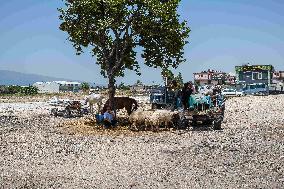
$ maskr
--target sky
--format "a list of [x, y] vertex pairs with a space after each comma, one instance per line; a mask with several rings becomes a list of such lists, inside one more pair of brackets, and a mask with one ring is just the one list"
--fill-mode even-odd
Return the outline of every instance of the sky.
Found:
[[[273, 64], [276, 70], [284, 70], [284, 0], [182, 0], [178, 12], [181, 20], [186, 20], [191, 30], [188, 40], [189, 42], [185, 47], [185, 57], [187, 61], [178, 67], [173, 73], [181, 72], [185, 81], [193, 80], [193, 73], [211, 69], [229, 72], [234, 72], [234, 66], [247, 63], [254, 64]], [[71, 43], [66, 40], [67, 34], [59, 30], [58, 8], [63, 6], [62, 0], [10, 0], [8, 1], [0, 0], [0, 70], [9, 70], [55, 77], [91, 82], [99, 84], [106, 84], [107, 80], [100, 75], [100, 68], [95, 64], [95, 60], [88, 51], [78, 57]], [[138, 79], [147, 84], [161, 84], [162, 80], [159, 69], [150, 68], [143, 65], [142, 59], [140, 59], [142, 76], [137, 76], [133, 71], [127, 71], [125, 77], [116, 79], [118, 83], [123, 82], [127, 84], [131, 84], [137, 81]]]

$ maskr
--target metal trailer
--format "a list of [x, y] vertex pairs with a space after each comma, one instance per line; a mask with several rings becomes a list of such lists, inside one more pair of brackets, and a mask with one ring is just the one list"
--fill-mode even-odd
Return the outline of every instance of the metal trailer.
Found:
[[199, 102], [195, 104], [193, 104], [193, 108], [192, 106], [189, 111], [184, 111], [180, 113], [180, 122], [179, 127], [182, 128], [186, 128], [190, 126], [195, 127], [199, 127], [201, 126], [206, 127], [210, 127], [215, 130], [220, 130], [222, 122], [223, 122], [225, 109], [225, 98], [221, 95], [217, 95], [213, 98], [215, 98], [211, 104], [207, 102]]
[[66, 104], [63, 104], [51, 109], [51, 115], [54, 115], [55, 117], [60, 116], [62, 116], [66, 118], [74, 117], [78, 116], [80, 117], [84, 115], [82, 114], [87, 114], [88, 112], [89, 111], [85, 108], [82, 108], [82, 104], [78, 101], [71, 101]]

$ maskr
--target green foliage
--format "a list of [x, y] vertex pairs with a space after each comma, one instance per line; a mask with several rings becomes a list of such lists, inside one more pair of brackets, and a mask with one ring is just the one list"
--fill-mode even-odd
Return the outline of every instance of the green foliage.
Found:
[[130, 87], [125, 85], [123, 82], [121, 82], [118, 87], [118, 89], [125, 90], [130, 90]]
[[20, 86], [16, 86], [10, 85], [12, 86], [8, 86], [7, 89], [8, 94], [14, 94], [21, 93], [21, 91], [22, 87]]
[[1, 88], [0, 93], [3, 94], [12, 94], [29, 95], [33, 95], [38, 94], [38, 88], [33, 86], [29, 86], [25, 87], [10, 85], [12, 86], [1, 86]]
[[171, 70], [167, 69], [163, 69], [161, 72], [161, 74], [164, 80], [167, 79], [169, 81], [173, 80], [174, 79], [174, 75]]
[[81, 83], [81, 89], [84, 91], [88, 91], [90, 89], [90, 85], [86, 82], [82, 82], [84, 83]]
[[33, 86], [29, 86], [27, 87], [21, 87], [20, 92], [21, 94], [28, 95], [33, 95], [38, 94], [38, 88]]
[[170, 89], [181, 89], [183, 86], [183, 81], [182, 74], [179, 72], [177, 76], [174, 75], [171, 70], [167, 69], [163, 69], [161, 73], [161, 74], [165, 81], [166, 78], [167, 80], [167, 84]]
[[136, 83], [138, 85], [142, 85], [143, 84], [141, 80], [137, 80]]
[[177, 86], [180, 90], [182, 88], [184, 83], [183, 78], [181, 73], [179, 72], [177, 76], [176, 75], [175, 79], [177, 83]]
[[68, 33], [68, 39], [73, 45], [79, 55], [85, 50], [90, 49], [93, 56], [97, 59], [96, 64], [100, 65], [102, 75], [108, 78], [109, 84], [109, 96], [113, 99], [115, 92], [115, 78], [124, 76], [125, 70], [133, 70], [140, 76], [140, 67], [136, 58], [140, 55], [143, 59], [145, 64], [150, 67], [166, 69], [170, 67], [175, 68], [181, 63], [185, 61], [183, 49], [190, 31], [185, 21], [180, 22], [177, 10], [179, 4], [181, 0], [63, 0], [65, 7], [58, 9], [60, 13], [59, 18], [62, 22], [59, 29]]

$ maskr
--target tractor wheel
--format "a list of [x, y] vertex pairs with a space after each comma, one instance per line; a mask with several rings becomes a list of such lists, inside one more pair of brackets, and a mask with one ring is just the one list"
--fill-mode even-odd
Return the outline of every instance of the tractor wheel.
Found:
[[214, 130], [221, 130], [221, 125], [222, 121], [220, 120], [215, 120], [212, 122], [212, 126]]
[[55, 108], [51, 110], [51, 114], [56, 117], [58, 116], [58, 114], [57, 110], [58, 112], [57, 108]]
[[186, 119], [183, 119], [179, 121], [177, 125], [177, 129], [186, 129], [188, 127], [189, 123], [190, 122]]
[[64, 118], [70, 118], [71, 117], [71, 113], [70, 109], [65, 109], [63, 115]]
[[196, 120], [192, 120], [191, 125], [191, 126], [195, 127], [193, 126], [197, 126], [197, 121]]
[[156, 104], [152, 104], [152, 109], [158, 109], [158, 105]]

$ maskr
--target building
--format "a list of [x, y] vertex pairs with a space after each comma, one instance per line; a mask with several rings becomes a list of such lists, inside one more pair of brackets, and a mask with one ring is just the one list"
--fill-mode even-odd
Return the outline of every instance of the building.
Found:
[[210, 70], [206, 71], [203, 71], [199, 73], [194, 73], [194, 83], [195, 83], [199, 85], [207, 85], [211, 84], [212, 74]]
[[227, 74], [227, 76], [225, 82], [226, 85], [235, 85], [236, 83], [236, 78], [235, 74], [231, 73]]
[[211, 75], [211, 83], [214, 85], [220, 85], [225, 84], [227, 76], [227, 73], [223, 72], [213, 72]]
[[252, 84], [258, 83], [262, 83], [268, 85], [271, 83], [274, 70], [274, 67], [271, 65], [251, 65], [247, 64], [249, 65], [236, 66], [235, 69], [236, 73], [236, 77], [237, 83]]
[[237, 66], [235, 67], [236, 73], [236, 81], [237, 85], [242, 86], [239, 88], [242, 88], [250, 93], [264, 92], [268, 93], [269, 89], [270, 84], [271, 86], [274, 69], [275, 68], [271, 65], [254, 65], [246, 64], [248, 65]]
[[40, 90], [37, 92], [42, 93], [51, 93], [68, 92], [78, 92], [80, 89], [81, 83], [77, 82], [59, 81], [55, 81], [51, 82], [37, 82], [32, 85]]
[[198, 73], [194, 73], [194, 82], [199, 85], [224, 85], [222, 84], [230, 85], [234, 85], [235, 83], [235, 76], [232, 74], [220, 71], [216, 71], [212, 70], [209, 69], [209, 70]]
[[58, 83], [54, 82], [37, 82], [33, 84], [33, 86], [38, 88], [38, 93], [59, 93], [59, 87], [60, 85]]
[[61, 81], [54, 81], [59, 84], [59, 91], [62, 92], [78, 92], [80, 89], [81, 83], [77, 82]]
[[275, 71], [274, 73], [273, 71], [272, 82], [273, 84], [284, 83], [284, 71]]

